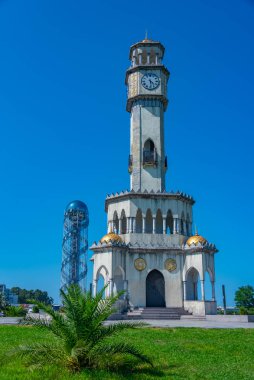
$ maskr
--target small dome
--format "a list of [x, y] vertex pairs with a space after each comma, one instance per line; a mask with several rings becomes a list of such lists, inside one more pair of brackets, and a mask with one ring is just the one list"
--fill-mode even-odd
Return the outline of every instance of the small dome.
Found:
[[194, 236], [189, 237], [187, 241], [186, 242], [187, 245], [191, 246], [192, 244], [197, 245], [199, 242], [201, 245], [205, 245], [207, 242], [207, 241], [204, 237], [200, 236], [197, 232]]
[[65, 211], [72, 210], [81, 210], [87, 212], [87, 208], [86, 204], [81, 201], [77, 200], [70, 202], [67, 206], [65, 210]]
[[110, 241], [113, 242], [121, 242], [123, 241], [121, 237], [119, 235], [112, 232], [109, 232], [109, 233], [102, 237], [100, 241], [100, 243], [109, 243]]

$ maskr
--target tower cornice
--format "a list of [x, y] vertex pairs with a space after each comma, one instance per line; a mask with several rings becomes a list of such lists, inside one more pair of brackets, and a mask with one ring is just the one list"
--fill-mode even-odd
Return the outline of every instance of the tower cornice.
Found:
[[154, 199], [158, 200], [159, 199], [165, 199], [180, 200], [185, 202], [191, 205], [194, 205], [195, 201], [192, 196], [186, 194], [181, 192], [175, 192], [177, 193], [172, 192], [168, 193], [166, 192], [162, 192], [154, 193], [153, 191], [149, 192], [146, 191], [142, 192], [136, 192], [132, 190], [133, 191], [129, 191], [113, 194], [111, 194], [106, 197], [105, 204], [105, 210], [107, 213], [108, 209], [108, 205], [117, 201], [122, 201], [128, 199], [143, 198]]
[[135, 101], [142, 100], [157, 100], [161, 101], [163, 105], [164, 111], [166, 111], [168, 103], [168, 101], [166, 97], [162, 95], [152, 94], [139, 94], [141, 95], [137, 95], [128, 99], [127, 102], [126, 108], [127, 112], [131, 112], [132, 105]]

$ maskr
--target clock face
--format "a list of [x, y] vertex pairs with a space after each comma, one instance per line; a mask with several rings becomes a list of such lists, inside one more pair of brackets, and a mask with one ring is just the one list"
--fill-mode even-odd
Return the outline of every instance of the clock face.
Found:
[[160, 80], [158, 76], [156, 74], [152, 73], [148, 73], [142, 76], [141, 83], [144, 88], [148, 90], [152, 90], [156, 89], [159, 85], [160, 84]]

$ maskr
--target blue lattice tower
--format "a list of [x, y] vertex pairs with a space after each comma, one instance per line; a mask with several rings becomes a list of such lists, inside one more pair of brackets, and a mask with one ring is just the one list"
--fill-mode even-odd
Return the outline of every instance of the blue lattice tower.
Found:
[[88, 209], [85, 203], [77, 200], [69, 203], [65, 210], [64, 217], [64, 229], [63, 233], [62, 256], [61, 279], [61, 289], [65, 291], [67, 286], [74, 284], [78, 284], [84, 291], [86, 287], [87, 265], [88, 234], [89, 216]]

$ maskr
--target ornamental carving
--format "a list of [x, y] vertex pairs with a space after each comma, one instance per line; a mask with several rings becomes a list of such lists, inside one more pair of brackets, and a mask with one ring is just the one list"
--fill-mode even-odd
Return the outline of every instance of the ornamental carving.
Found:
[[129, 98], [133, 97], [137, 95], [138, 87], [138, 73], [132, 73], [129, 78], [129, 82], [128, 95]]
[[141, 258], [139, 258], [135, 260], [134, 263], [134, 267], [135, 265], [136, 270], [141, 271], [143, 271], [146, 267], [146, 261], [143, 259]]
[[165, 269], [169, 271], [170, 272], [174, 271], [177, 267], [176, 260], [174, 259], [167, 259], [165, 262]]

